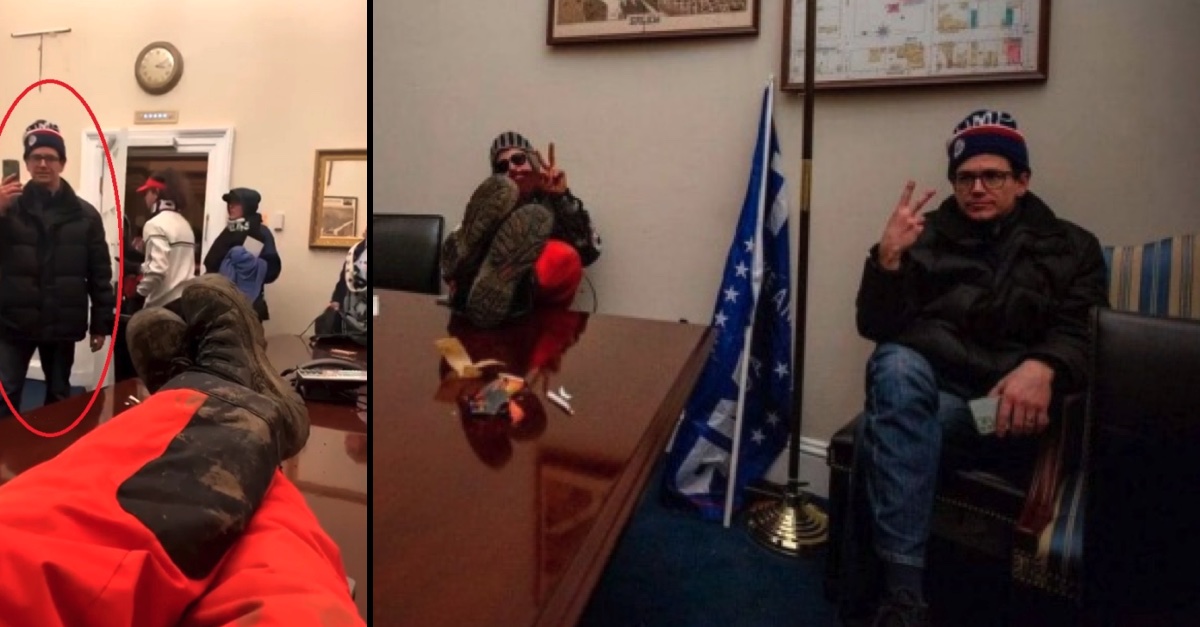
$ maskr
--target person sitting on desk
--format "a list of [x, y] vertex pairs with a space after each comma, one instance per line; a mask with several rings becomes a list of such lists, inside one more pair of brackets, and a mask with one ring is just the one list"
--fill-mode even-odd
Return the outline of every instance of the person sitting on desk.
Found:
[[489, 154], [493, 174], [476, 189], [467, 206], [462, 223], [449, 234], [442, 248], [442, 275], [450, 290], [450, 307], [481, 327], [493, 327], [527, 314], [538, 304], [571, 304], [585, 268], [599, 258], [601, 242], [581, 201], [567, 187], [566, 173], [556, 167], [552, 144], [547, 163], [524, 136], [510, 130], [494, 138]]

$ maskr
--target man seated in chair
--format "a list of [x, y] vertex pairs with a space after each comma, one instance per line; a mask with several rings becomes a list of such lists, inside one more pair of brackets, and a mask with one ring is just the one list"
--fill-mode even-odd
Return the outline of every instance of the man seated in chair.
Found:
[[[979, 109], [957, 124], [946, 148], [953, 194], [926, 215], [920, 212], [936, 192], [930, 189], [914, 199], [914, 182], [908, 181], [879, 241], [868, 253], [857, 298], [857, 324], [861, 336], [878, 343], [866, 367], [867, 400], [856, 438], [856, 463], [865, 493], [874, 552], [883, 563], [884, 592], [874, 625], [926, 625], [928, 620], [922, 582], [937, 479], [944, 452], [974, 458], [1009, 454], [1032, 442], [1046, 429], [1064, 394], [1084, 390], [1087, 365], [1089, 309], [1107, 306], [1106, 268], [1098, 238], [1082, 228], [1056, 216], [1043, 200], [1029, 191], [1031, 172], [1025, 139], [1011, 114]], [[994, 434], [976, 427], [968, 402], [984, 397], [996, 398]]]
[[599, 257], [601, 244], [586, 209], [567, 187], [566, 173], [556, 167], [552, 144], [547, 162], [524, 136], [510, 130], [494, 138], [489, 154], [493, 174], [475, 190], [467, 206], [462, 223], [448, 236], [442, 250], [442, 274], [449, 287], [451, 307], [479, 327], [493, 327], [528, 313], [538, 304], [570, 305], [582, 278], [583, 270]]

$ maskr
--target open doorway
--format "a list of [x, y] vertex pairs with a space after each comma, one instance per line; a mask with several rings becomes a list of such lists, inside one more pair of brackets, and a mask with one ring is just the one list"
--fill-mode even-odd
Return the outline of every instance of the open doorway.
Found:
[[170, 167], [179, 172], [187, 183], [189, 203], [186, 211], [181, 212], [192, 227], [197, 244], [195, 251], [197, 267], [201, 265], [203, 233], [208, 173], [208, 155], [178, 154], [173, 148], [141, 147], [131, 147], [127, 159], [126, 173], [123, 189], [124, 211], [129, 217], [135, 233], [140, 235], [142, 227], [150, 217], [150, 209], [146, 207], [143, 195], [136, 191], [153, 173]]
[[[104, 222], [106, 235], [112, 256], [114, 278], [119, 271], [115, 258], [120, 254], [120, 244], [117, 237], [118, 223], [113, 195], [113, 179], [117, 180], [117, 188], [123, 190], [123, 211], [136, 210], [143, 221], [147, 218], [144, 202], [135, 191], [150, 172], [146, 171], [140, 177], [127, 175], [128, 162], [135, 156], [150, 159], [140, 167], [150, 170], [157, 169], [158, 161], [185, 158], [171, 164], [192, 170], [188, 178], [199, 219], [193, 215], [186, 217], [194, 229], [198, 227], [197, 248], [201, 259], [221, 229], [214, 226], [225, 222], [225, 205], [219, 199], [231, 186], [234, 131], [233, 127], [187, 128], [156, 126], [105, 129], [103, 143], [96, 129], [84, 130], [79, 154], [80, 168], [78, 194], [98, 209]], [[77, 345], [75, 364], [71, 373], [71, 384], [89, 389], [113, 383], [114, 369], [109, 367], [104, 378], [99, 377], [106, 364], [107, 346], [97, 353], [91, 353], [86, 339]], [[43, 379], [39, 358], [35, 356], [29, 372], [29, 379]], [[198, 158], [200, 162], [193, 165], [187, 158]]]

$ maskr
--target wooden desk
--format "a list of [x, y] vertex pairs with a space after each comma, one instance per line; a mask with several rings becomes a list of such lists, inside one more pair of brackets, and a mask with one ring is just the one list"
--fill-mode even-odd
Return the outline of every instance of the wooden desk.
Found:
[[[367, 455], [366, 426], [354, 406], [309, 402], [308, 407], [312, 427], [309, 441], [301, 454], [285, 463], [284, 471], [302, 491], [324, 529], [339, 546], [347, 572], [358, 584], [356, 601], [361, 615], [366, 618], [367, 588]], [[90, 412], [74, 430], [60, 437], [47, 438], [30, 433], [14, 418], [0, 419], [0, 484], [53, 457], [91, 430], [134, 405], [127, 400], [129, 396], [142, 399], [149, 395], [139, 380], [130, 379], [102, 389]], [[87, 404], [90, 394], [70, 398], [22, 415], [28, 422], [43, 432], [58, 432], [75, 420]], [[268, 339], [268, 356], [280, 371], [308, 360], [313, 356], [305, 341], [295, 336], [275, 336]], [[319, 348], [316, 356], [323, 356]]]
[[[376, 290], [381, 308], [373, 328], [374, 353], [372, 367], [372, 482], [373, 558], [372, 620], [380, 625], [463, 625], [480, 626], [571, 625], [576, 622], [666, 443], [710, 348], [709, 330], [694, 325], [572, 313], [549, 315], [493, 332], [478, 332], [456, 320], [451, 324], [449, 312], [428, 296]], [[500, 420], [463, 417], [455, 400], [459, 389], [436, 351], [433, 341], [453, 334], [463, 340], [473, 359], [498, 358], [510, 365], [506, 370], [524, 375], [537, 354], [547, 361], [549, 389], [567, 388], [575, 414], [571, 416], [546, 400], [540, 385], [523, 421], [514, 427]]]

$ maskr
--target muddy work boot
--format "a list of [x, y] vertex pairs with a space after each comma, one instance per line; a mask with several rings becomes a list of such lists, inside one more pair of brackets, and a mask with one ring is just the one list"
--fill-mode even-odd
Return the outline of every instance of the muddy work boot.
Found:
[[170, 310], [158, 307], [141, 310], [134, 314], [128, 322], [126, 342], [135, 371], [150, 393], [156, 392], [171, 379], [185, 371], [191, 364], [185, 350], [185, 334], [187, 326], [183, 319]]
[[516, 302], [517, 293], [529, 290], [533, 266], [542, 252], [554, 225], [554, 218], [548, 209], [536, 204], [527, 204], [512, 212], [501, 226], [491, 243], [484, 261], [467, 297], [466, 316], [475, 325], [485, 328], [493, 327], [526, 312], [529, 303]]
[[295, 456], [307, 442], [310, 426], [306, 407], [294, 388], [278, 375], [265, 352], [266, 341], [262, 327], [249, 301], [230, 280], [218, 274], [207, 274], [187, 281], [181, 296], [183, 317], [186, 322], [186, 350], [193, 364], [190, 370], [208, 373], [232, 383], [257, 393], [277, 403], [279, 411], [260, 416], [267, 421], [280, 450], [280, 459], [285, 460]]
[[477, 272], [488, 249], [488, 244], [506, 218], [515, 208], [520, 193], [516, 184], [505, 175], [493, 175], [480, 184], [472, 195], [465, 209], [463, 221], [453, 240], [453, 245], [444, 247], [442, 258], [442, 267], [444, 275], [456, 281], [469, 283]]

